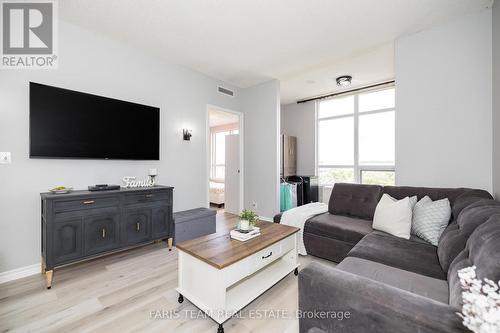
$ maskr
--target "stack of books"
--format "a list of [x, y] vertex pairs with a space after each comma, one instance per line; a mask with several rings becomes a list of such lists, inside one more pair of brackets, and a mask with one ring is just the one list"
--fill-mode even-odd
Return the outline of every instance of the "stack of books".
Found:
[[260, 232], [260, 228], [256, 227], [249, 232], [245, 233], [244, 233], [237, 230], [231, 230], [230, 233], [231, 238], [240, 241], [246, 241], [254, 238], [259, 236], [261, 234]]

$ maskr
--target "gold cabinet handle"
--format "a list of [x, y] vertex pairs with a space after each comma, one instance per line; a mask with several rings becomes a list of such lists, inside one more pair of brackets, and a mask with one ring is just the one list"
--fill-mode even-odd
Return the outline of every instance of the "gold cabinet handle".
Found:
[[140, 231], [140, 223], [138, 222], [136, 222], [136, 230], [139, 231]]
[[105, 238], [106, 236], [106, 230], [104, 227], [102, 230], [102, 238]]
[[88, 201], [83, 201], [83, 204], [86, 205], [95, 203], [95, 201], [94, 200], [90, 200]]

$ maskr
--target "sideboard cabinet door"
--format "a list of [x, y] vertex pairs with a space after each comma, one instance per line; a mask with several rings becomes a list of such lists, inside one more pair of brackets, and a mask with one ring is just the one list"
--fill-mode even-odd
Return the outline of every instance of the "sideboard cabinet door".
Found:
[[151, 209], [142, 209], [138, 210], [126, 210], [122, 219], [122, 230], [123, 240], [125, 244], [130, 245], [150, 240], [151, 236]]
[[90, 216], [84, 218], [85, 242], [85, 255], [90, 255], [102, 252], [116, 248], [119, 246], [119, 214], [111, 214], [106, 214]]
[[83, 256], [83, 248], [82, 239], [83, 237], [82, 218], [74, 218], [72, 219], [67, 219], [55, 220], [53, 228], [52, 256], [54, 264], [60, 264]]
[[169, 236], [169, 231], [170, 221], [172, 214], [172, 206], [160, 206], [152, 209], [152, 226], [153, 224], [152, 233], [152, 239], [156, 239]]

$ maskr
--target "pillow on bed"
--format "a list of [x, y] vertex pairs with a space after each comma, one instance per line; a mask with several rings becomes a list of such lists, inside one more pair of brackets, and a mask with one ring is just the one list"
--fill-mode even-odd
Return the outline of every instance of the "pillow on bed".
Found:
[[211, 181], [210, 182], [209, 190], [212, 192], [217, 193], [224, 193], [224, 183], [220, 183]]

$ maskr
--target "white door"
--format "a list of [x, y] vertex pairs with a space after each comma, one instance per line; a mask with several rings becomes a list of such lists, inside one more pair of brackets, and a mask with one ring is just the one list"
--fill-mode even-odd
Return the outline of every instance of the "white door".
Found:
[[236, 214], [240, 214], [240, 206], [239, 208], [240, 200], [240, 159], [239, 138], [239, 134], [225, 135], [225, 191], [224, 195], [225, 205], [225, 212]]

